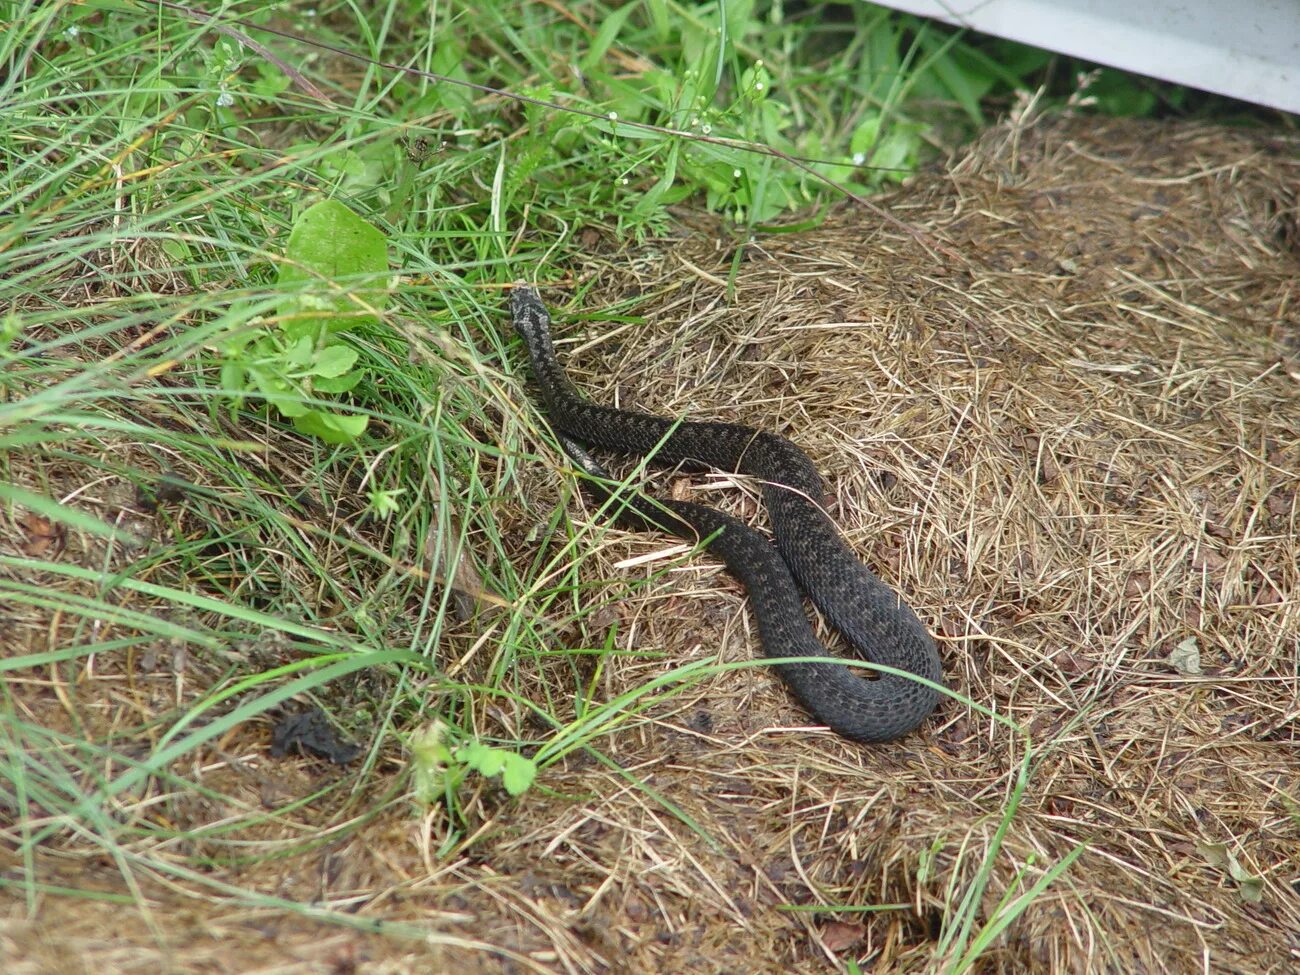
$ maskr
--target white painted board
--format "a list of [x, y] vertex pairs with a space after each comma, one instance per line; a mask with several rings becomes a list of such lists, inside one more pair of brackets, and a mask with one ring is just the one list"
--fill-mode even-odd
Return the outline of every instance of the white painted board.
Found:
[[879, 4], [1091, 61], [1290, 112], [1300, 113], [1300, 0], [937, 0], [876, 0]]

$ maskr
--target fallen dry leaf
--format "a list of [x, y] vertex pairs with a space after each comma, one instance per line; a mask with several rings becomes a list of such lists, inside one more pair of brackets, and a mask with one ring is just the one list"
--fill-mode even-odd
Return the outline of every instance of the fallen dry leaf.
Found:
[[63, 526], [35, 513], [27, 512], [18, 518], [17, 524], [26, 534], [26, 539], [19, 545], [21, 553], [29, 557], [37, 558], [49, 555], [56, 555], [63, 550], [66, 538]]
[[859, 944], [865, 936], [865, 928], [863, 924], [838, 921], [834, 921], [822, 929], [821, 935], [823, 942], [828, 950], [837, 953], [845, 952]]

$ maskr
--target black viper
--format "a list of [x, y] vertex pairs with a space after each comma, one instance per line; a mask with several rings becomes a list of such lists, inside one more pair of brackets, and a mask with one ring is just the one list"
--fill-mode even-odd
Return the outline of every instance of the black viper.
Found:
[[[734, 517], [696, 503], [630, 497], [619, 513], [619, 523], [642, 530], [663, 530], [690, 540], [706, 540], [706, 546], [746, 588], [766, 657], [828, 657], [829, 653], [816, 636], [803, 608], [801, 588], [864, 659], [941, 682], [941, 666], [934, 642], [911, 609], [855, 557], [817, 501], [825, 496], [822, 479], [805, 453], [786, 439], [736, 424], [672, 420], [591, 404], [576, 391], [556, 357], [550, 334], [550, 318], [535, 289], [518, 283], [511, 293], [512, 324], [525, 342], [548, 417], [576, 462], [595, 478], [608, 475], [576, 442], [639, 456], [651, 455], [656, 463], [743, 472], [760, 479], [776, 545]], [[939, 699], [939, 691], [904, 676], [884, 673], [873, 679], [863, 679], [870, 671], [829, 662], [804, 661], [773, 665], [807, 711], [840, 735], [861, 742], [885, 742], [906, 735], [930, 714]]]

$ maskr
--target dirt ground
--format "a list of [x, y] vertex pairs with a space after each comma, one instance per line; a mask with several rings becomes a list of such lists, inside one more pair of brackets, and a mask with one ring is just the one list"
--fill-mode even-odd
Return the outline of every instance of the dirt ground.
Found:
[[[1300, 970], [1300, 740], [1300, 155], [1295, 138], [1191, 125], [1075, 118], [1006, 124], [870, 209], [846, 203], [814, 230], [736, 241], [707, 226], [578, 268], [585, 321], [557, 321], [574, 378], [594, 399], [663, 412], [746, 422], [787, 435], [810, 451], [830, 484], [829, 507], [858, 553], [902, 594], [937, 635], [953, 699], [907, 740], [883, 747], [859, 747], [814, 729], [766, 669], [727, 670], [697, 683], [598, 742], [617, 768], [577, 755], [544, 771], [540, 787], [514, 803], [486, 790], [467, 806], [475, 840], [462, 855], [436, 857], [441, 822], [395, 802], [345, 837], [219, 880], [261, 892], [261, 902], [214, 902], [179, 874], [125, 871], [107, 859], [78, 857], [75, 839], [39, 861], [45, 884], [103, 891], [101, 899], [11, 898], [0, 921], [0, 965], [9, 973], [264, 972], [804, 973], [842, 971], [850, 958], [875, 973], [938, 972], [959, 957], [942, 932], [967, 895], [976, 931], [1082, 845], [1077, 861], [997, 934], [973, 972], [1280, 973]], [[749, 661], [757, 646], [739, 586], [704, 556], [684, 557], [673, 539], [609, 532], [586, 557], [585, 576], [628, 580], [571, 640], [600, 647], [612, 626], [617, 646], [598, 675], [599, 696], [608, 700], [685, 661]], [[753, 488], [719, 476], [660, 477], [658, 487], [762, 520]], [[242, 773], [222, 756], [239, 752], [244, 770], [267, 760], [261, 730], [214, 748], [205, 785], [235, 792]], [[356, 927], [318, 923], [274, 900], [350, 905]], [[556, 493], [557, 469], [536, 465], [537, 510], [516, 512], [521, 526], [535, 525]], [[541, 659], [520, 683], [560, 695], [565, 685]], [[634, 296], [635, 323], [610, 326], [597, 313]], [[401, 782], [399, 749], [374, 781]], [[321, 763], [301, 761], [301, 789], [312, 789]], [[1, 845], [0, 872], [23, 868]], [[191, 816], [220, 815], [195, 795]], [[49, 693], [32, 681], [11, 693]], [[560, 309], [571, 293], [545, 294]]]

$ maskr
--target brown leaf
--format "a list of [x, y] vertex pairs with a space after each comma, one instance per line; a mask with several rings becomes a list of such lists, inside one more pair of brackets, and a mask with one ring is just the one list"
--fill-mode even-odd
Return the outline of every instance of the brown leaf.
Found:
[[1125, 585], [1125, 593], [1130, 598], [1138, 598], [1145, 594], [1149, 589], [1151, 584], [1151, 574], [1144, 572], [1136, 572], [1129, 575]]
[[1268, 496], [1266, 506], [1270, 514], [1276, 517], [1282, 517], [1290, 511], [1295, 502], [1295, 491], [1275, 491]]
[[1232, 531], [1218, 521], [1208, 521], [1205, 526], [1206, 533], [1212, 537], [1221, 540], [1231, 540], [1234, 536]]
[[1039, 478], [1041, 483], [1045, 484], [1049, 484], [1058, 479], [1061, 472], [1060, 468], [1049, 450], [1043, 450], [1039, 457]]
[[1054, 661], [1061, 673], [1068, 677], [1079, 676], [1090, 669], [1088, 663], [1078, 655], [1069, 651], [1064, 651], [1056, 655]]
[[1074, 814], [1074, 802], [1071, 798], [1053, 795], [1048, 798], [1047, 803], [1047, 810], [1050, 815], [1066, 817]]
[[63, 550], [65, 539], [63, 526], [33, 512], [27, 512], [17, 519], [18, 526], [26, 533], [26, 537], [20, 545], [20, 552], [29, 557], [41, 557], [47, 554], [56, 554]]
[[588, 621], [588, 626], [591, 632], [598, 633], [604, 632], [620, 621], [621, 616], [619, 608], [612, 604], [606, 604], [597, 608]]
[[942, 636], [949, 638], [956, 638], [960, 637], [964, 634], [965, 630], [964, 622], [960, 619], [946, 613], [941, 613], [936, 631]]
[[1220, 574], [1226, 564], [1226, 558], [1208, 546], [1203, 546], [1192, 559], [1192, 568], [1205, 571], [1210, 574], [1215, 575]]
[[1270, 581], [1264, 580], [1260, 585], [1254, 599], [1255, 605], [1260, 606], [1276, 605], [1280, 604], [1284, 601], [1280, 590]]
[[823, 928], [821, 934], [824, 943], [828, 950], [837, 953], [841, 953], [849, 950], [861, 942], [865, 935], [865, 926], [859, 922], [852, 923], [840, 921], [833, 921]]

